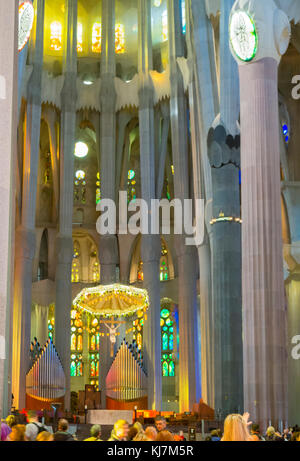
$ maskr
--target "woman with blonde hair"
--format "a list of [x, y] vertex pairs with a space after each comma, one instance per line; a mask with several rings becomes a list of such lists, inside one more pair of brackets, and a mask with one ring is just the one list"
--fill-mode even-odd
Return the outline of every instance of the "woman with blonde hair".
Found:
[[220, 441], [230, 441], [228, 442], [236, 441], [240, 442], [253, 441], [253, 439], [250, 434], [248, 428], [251, 423], [248, 422], [249, 414], [245, 413], [242, 417], [240, 414], [234, 414], [228, 415], [225, 420], [224, 427], [224, 433], [223, 437]]

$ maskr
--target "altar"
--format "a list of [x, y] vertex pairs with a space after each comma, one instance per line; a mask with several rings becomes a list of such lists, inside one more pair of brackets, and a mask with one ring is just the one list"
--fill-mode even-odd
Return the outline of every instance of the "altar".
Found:
[[122, 419], [126, 420], [129, 424], [133, 424], [133, 411], [129, 410], [104, 410], [100, 409], [98, 410], [89, 410], [87, 417], [87, 423], [90, 424], [109, 425], [113, 425], [117, 420]]

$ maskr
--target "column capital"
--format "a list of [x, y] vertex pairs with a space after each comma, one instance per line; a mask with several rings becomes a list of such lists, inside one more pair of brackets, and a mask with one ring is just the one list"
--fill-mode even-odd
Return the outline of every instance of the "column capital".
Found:
[[289, 44], [291, 33], [291, 29], [289, 20], [285, 12], [278, 8], [273, 0], [236, 0], [231, 11], [229, 22], [229, 40], [231, 53], [239, 66], [247, 64], [266, 58], [272, 58], [279, 64], [281, 57], [286, 51]]

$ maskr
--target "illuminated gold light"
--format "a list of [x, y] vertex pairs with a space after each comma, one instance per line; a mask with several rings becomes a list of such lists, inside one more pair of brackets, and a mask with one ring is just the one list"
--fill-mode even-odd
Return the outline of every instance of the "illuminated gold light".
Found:
[[115, 52], [118, 54], [124, 53], [125, 51], [125, 34], [124, 25], [122, 24], [116, 24], [115, 29]]
[[101, 52], [101, 48], [102, 32], [101, 23], [97, 22], [98, 23], [94, 23], [92, 33], [92, 52], [99, 53]]
[[80, 23], [78, 23], [77, 26], [77, 52], [83, 52], [83, 25]]
[[62, 50], [62, 26], [60, 22], [56, 21], [55, 21], [51, 23], [50, 28], [50, 49], [54, 51], [58, 51]]

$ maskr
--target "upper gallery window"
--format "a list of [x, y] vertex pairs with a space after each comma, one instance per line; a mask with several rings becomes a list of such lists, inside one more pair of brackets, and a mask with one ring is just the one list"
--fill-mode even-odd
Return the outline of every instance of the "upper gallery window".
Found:
[[122, 24], [116, 24], [115, 29], [115, 50], [117, 54], [120, 54], [125, 52], [125, 34], [124, 25]]
[[168, 39], [168, 13], [166, 9], [162, 14], [162, 35], [163, 41], [167, 41]]
[[56, 21], [55, 21], [51, 23], [50, 28], [50, 48], [51, 50], [58, 51], [62, 50], [62, 26], [60, 22]]
[[83, 51], [83, 25], [80, 23], [78, 23], [77, 26], [77, 52], [79, 52], [79, 53]]
[[98, 22], [93, 25], [92, 36], [92, 51], [98, 53], [102, 52], [101, 51], [101, 43], [102, 33], [101, 24], [102, 23]]

